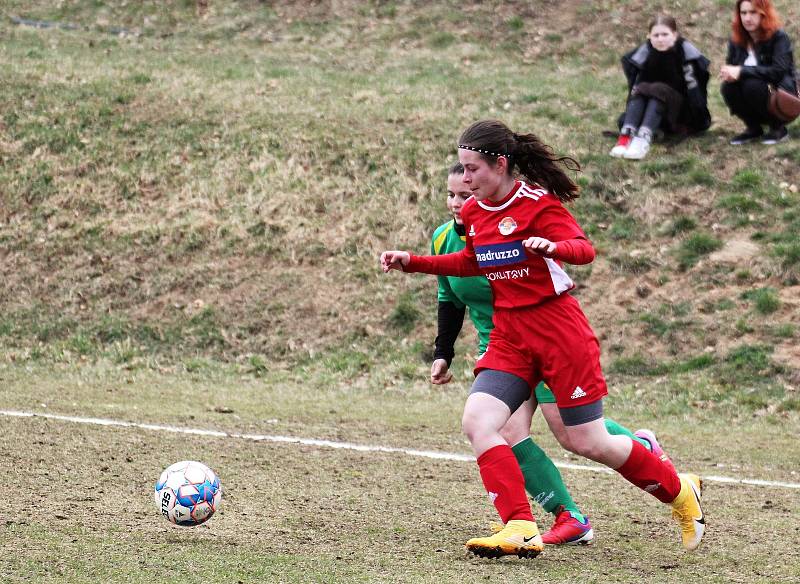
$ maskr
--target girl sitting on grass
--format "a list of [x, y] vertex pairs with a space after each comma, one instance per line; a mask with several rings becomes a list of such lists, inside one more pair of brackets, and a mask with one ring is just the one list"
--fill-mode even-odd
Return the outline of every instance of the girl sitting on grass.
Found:
[[711, 119], [707, 104], [707, 89], [709, 60], [693, 45], [678, 34], [675, 18], [667, 15], [658, 15], [650, 22], [648, 41], [622, 57], [623, 69], [627, 78], [629, 94], [625, 113], [622, 118], [620, 135], [616, 144], [610, 152], [610, 156], [636, 160], [642, 159], [647, 155], [655, 133], [660, 130], [666, 133], [687, 135], [705, 131], [710, 125]]

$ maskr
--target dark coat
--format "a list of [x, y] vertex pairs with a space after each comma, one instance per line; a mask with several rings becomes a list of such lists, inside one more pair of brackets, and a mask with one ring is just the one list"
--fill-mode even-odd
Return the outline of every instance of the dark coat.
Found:
[[[685, 86], [683, 91], [684, 99], [683, 106], [678, 116], [679, 123], [691, 133], [704, 132], [711, 124], [711, 118], [707, 103], [707, 86], [709, 79], [709, 69], [710, 61], [691, 43], [679, 36], [675, 44], [675, 49], [683, 65], [683, 70]], [[622, 56], [622, 66], [628, 82], [629, 95], [637, 84], [651, 51], [655, 50], [649, 41]]]
[[797, 76], [794, 61], [791, 42], [787, 34], [782, 30], [778, 30], [770, 39], [754, 45], [754, 51], [760, 64], [756, 66], [743, 66], [748, 56], [747, 47], [741, 46], [729, 41], [726, 63], [730, 65], [742, 66], [741, 72], [740, 79], [755, 78], [760, 79], [772, 85], [785, 89], [791, 93], [795, 93]]

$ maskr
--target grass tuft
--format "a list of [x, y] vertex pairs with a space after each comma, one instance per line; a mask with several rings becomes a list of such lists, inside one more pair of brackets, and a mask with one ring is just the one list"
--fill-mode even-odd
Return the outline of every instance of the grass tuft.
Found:
[[399, 299], [388, 319], [388, 324], [392, 327], [404, 333], [409, 333], [420, 319], [423, 316], [416, 306], [414, 300], [413, 295], [409, 293], [404, 293]]
[[684, 271], [692, 267], [703, 257], [721, 248], [723, 242], [711, 234], [701, 232], [692, 234], [681, 242], [676, 251], [676, 254], [680, 270]]
[[720, 369], [721, 381], [730, 385], [742, 386], [755, 385], [760, 385], [772, 382], [772, 376], [782, 371], [782, 367], [773, 363], [770, 356], [774, 348], [766, 345], [742, 345], [730, 351], [725, 357]]
[[767, 287], [748, 291], [742, 294], [742, 298], [753, 302], [754, 307], [757, 312], [764, 315], [776, 312], [780, 307], [780, 301], [776, 289]]

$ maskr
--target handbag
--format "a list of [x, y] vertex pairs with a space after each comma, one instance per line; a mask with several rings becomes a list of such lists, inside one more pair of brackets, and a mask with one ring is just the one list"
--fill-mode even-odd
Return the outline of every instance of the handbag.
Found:
[[793, 94], [781, 88], [769, 86], [768, 112], [773, 117], [784, 123], [790, 123], [800, 116], [800, 92]]

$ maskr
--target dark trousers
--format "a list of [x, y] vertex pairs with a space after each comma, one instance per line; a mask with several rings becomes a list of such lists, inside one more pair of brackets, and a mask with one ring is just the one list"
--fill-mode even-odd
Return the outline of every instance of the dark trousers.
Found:
[[629, 99], [627, 105], [622, 127], [630, 127], [636, 129], [642, 127], [648, 128], [653, 132], [659, 128], [661, 123], [665, 107], [663, 102], [655, 98], [639, 95], [635, 95]]
[[769, 91], [767, 82], [760, 79], [748, 78], [734, 82], [725, 82], [721, 84], [721, 92], [725, 102], [729, 109], [731, 114], [743, 120], [747, 127], [755, 129], [767, 124], [774, 128], [784, 124], [769, 115], [767, 108], [769, 96]]

